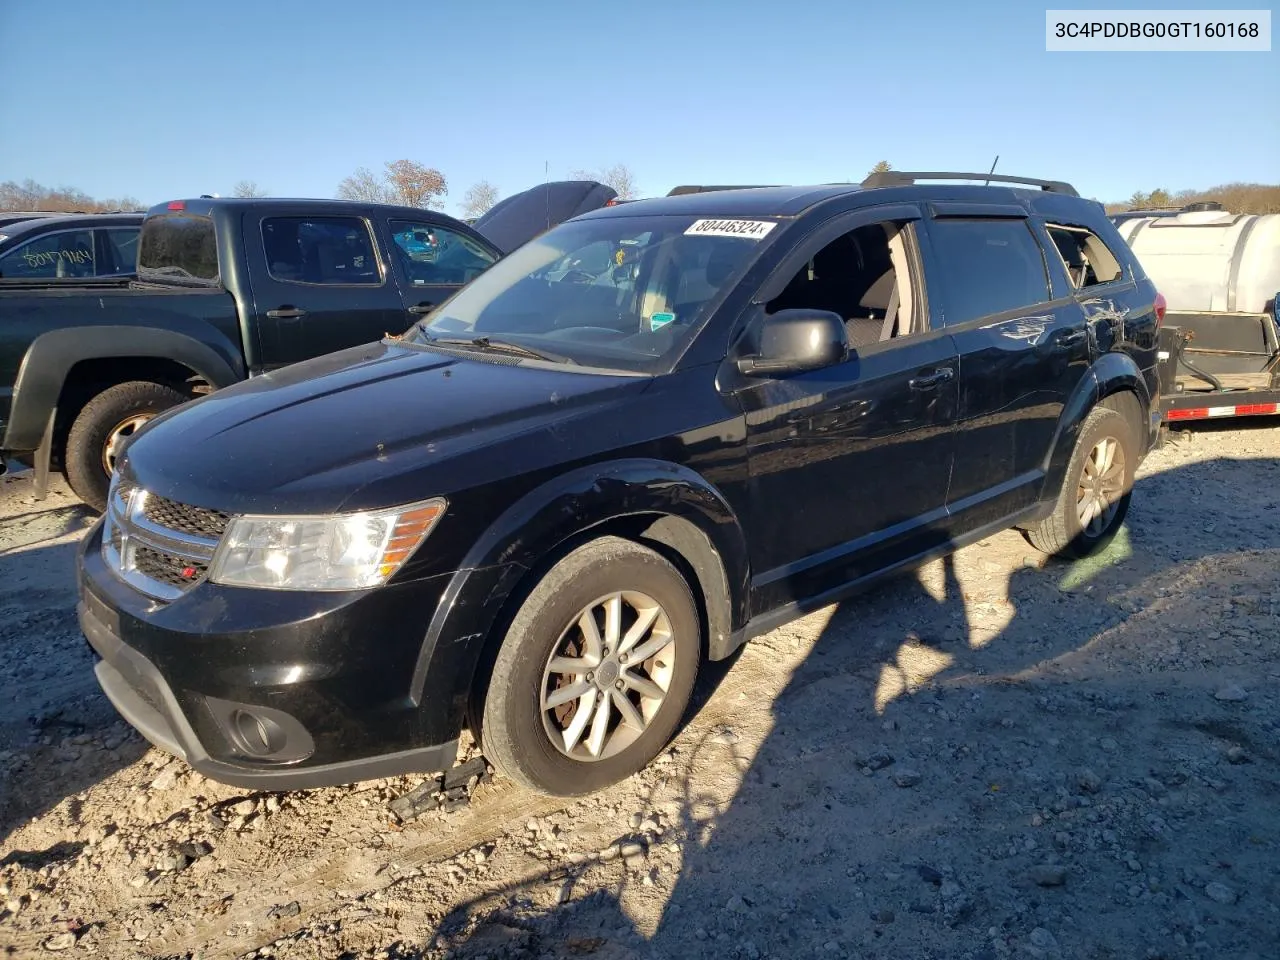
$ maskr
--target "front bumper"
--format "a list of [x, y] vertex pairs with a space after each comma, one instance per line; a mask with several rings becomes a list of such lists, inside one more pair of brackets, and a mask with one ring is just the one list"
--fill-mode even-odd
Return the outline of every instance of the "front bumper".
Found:
[[306, 789], [407, 773], [446, 770], [455, 760], [460, 722], [429, 690], [420, 703], [408, 691], [430, 618], [451, 576], [443, 576], [356, 593], [303, 593], [227, 588], [205, 583], [166, 605], [142, 596], [113, 575], [101, 557], [101, 520], [82, 541], [77, 566], [80, 625], [90, 645], [102, 660], [94, 667], [100, 686], [122, 716], [158, 748], [180, 757], [205, 776], [233, 785], [264, 790]]

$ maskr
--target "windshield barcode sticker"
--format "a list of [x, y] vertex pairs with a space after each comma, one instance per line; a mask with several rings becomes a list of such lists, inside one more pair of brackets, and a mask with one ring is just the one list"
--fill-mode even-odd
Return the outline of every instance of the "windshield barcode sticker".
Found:
[[695, 222], [685, 231], [685, 235], [702, 236], [741, 237], [756, 240], [762, 239], [777, 225], [773, 222], [760, 221], [714, 219], [700, 219]]

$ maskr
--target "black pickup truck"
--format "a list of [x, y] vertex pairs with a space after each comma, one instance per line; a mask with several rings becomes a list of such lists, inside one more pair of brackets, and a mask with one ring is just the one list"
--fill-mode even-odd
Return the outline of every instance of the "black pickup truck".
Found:
[[51, 464], [62, 468], [74, 492], [93, 508], [103, 509], [112, 464], [123, 440], [151, 417], [191, 398], [281, 366], [401, 332], [501, 257], [504, 251], [474, 229], [444, 214], [413, 208], [330, 200], [249, 200], [204, 198], [174, 201], [152, 207], [142, 224], [135, 281], [112, 287], [65, 284], [0, 290], [0, 453], [36, 467], [38, 495], [42, 494]]

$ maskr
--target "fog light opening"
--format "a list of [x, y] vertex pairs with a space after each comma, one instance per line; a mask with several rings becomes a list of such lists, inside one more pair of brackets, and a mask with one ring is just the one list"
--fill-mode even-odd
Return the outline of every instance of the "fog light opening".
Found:
[[265, 757], [279, 752], [285, 745], [287, 737], [280, 725], [271, 719], [243, 709], [236, 709], [231, 717], [231, 730], [241, 749], [252, 756]]

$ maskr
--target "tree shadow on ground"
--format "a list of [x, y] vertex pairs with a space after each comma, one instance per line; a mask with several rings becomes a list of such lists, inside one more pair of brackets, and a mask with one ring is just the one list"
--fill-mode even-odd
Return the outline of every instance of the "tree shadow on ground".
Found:
[[[1257, 661], [1226, 651], [1203, 623], [1223, 604], [1250, 625], [1275, 621], [1264, 600], [1232, 598], [1238, 584], [1266, 582], [1280, 555], [1280, 519], [1261, 512], [1258, 491], [1280, 488], [1280, 464], [1273, 460], [1219, 460], [1176, 467], [1139, 480], [1127, 525], [1107, 553], [1082, 562], [1041, 564], [1016, 533], [1007, 532], [966, 550], [963, 578], [951, 557], [838, 606], [773, 702], [744, 702], [743, 711], [771, 710], [769, 733], [753, 753], [719, 732], [685, 733], [682, 798], [661, 835], [636, 836], [648, 853], [602, 866], [558, 867], [455, 907], [423, 946], [432, 956], [759, 957], [842, 956], [938, 957], [1163, 957], [1280, 955], [1273, 862], [1280, 840], [1272, 836], [1243, 837], [1220, 817], [1250, 807], [1280, 823], [1277, 752], [1258, 750], [1280, 732], [1273, 699], [1255, 698], [1252, 712], [1196, 688], [1250, 675], [1276, 651], [1259, 648]], [[726, 808], [707, 795], [707, 771], [725, 764], [727, 750], [746, 771]], [[1204, 896], [1214, 880], [1254, 894], [1230, 905]], [[783, 657], [795, 634], [786, 627], [754, 642]], [[1256, 752], [1240, 765], [1223, 758], [1246, 745]], [[589, 868], [594, 891], [577, 897], [578, 879]], [[662, 904], [656, 929], [631, 918], [652, 914]], [[1026, 560], [1008, 576], [1008, 558], [1022, 552]], [[1193, 693], [1196, 715], [1180, 714]]]

